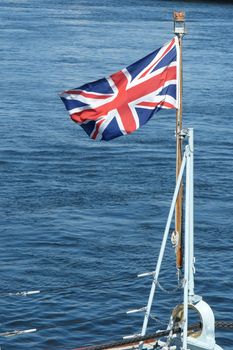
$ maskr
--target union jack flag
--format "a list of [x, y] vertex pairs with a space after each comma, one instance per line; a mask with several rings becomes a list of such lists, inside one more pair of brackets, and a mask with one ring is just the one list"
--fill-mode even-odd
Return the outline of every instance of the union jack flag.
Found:
[[78, 88], [70, 90], [64, 91], [60, 96], [73, 121], [79, 124], [92, 139], [110, 140], [123, 135], [131, 133], [146, 123], [156, 111], [157, 112], [162, 108], [168, 109], [177, 108], [177, 95], [178, 47], [177, 37], [175, 37], [167, 44], [143, 58], [118, 72], [111, 75], [107, 78], [88, 83]]

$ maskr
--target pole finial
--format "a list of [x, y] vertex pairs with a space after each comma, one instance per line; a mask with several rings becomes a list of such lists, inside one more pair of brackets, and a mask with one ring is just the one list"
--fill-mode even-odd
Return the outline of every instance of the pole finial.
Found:
[[174, 21], [185, 21], [185, 12], [181, 11], [180, 12], [174, 11], [173, 14]]
[[182, 37], [185, 33], [185, 12], [181, 11], [175, 11], [173, 12], [174, 28], [174, 33], [177, 35], [181, 35]]

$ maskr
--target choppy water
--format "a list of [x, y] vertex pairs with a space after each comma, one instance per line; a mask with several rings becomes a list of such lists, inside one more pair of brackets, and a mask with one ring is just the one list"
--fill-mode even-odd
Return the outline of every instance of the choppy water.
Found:
[[[175, 148], [174, 132], [175, 122], [174, 111], [162, 111], [143, 128], [134, 134], [106, 143], [96, 143], [89, 140], [82, 130], [70, 121], [56, 93], [61, 91], [110, 74], [159, 47], [172, 37], [172, 11], [178, 9], [186, 10], [188, 32], [184, 44], [184, 124], [195, 128], [196, 153], [195, 176], [196, 292], [204, 297], [215, 310], [216, 319], [233, 320], [232, 291], [233, 248], [232, 231], [233, 196], [232, 190], [233, 170], [233, 102], [232, 95], [233, 73], [232, 67], [233, 57], [233, 4], [145, 0], [117, 1], [54, 1], [2, 0], [0, 4], [1, 109], [0, 148], [1, 185], [0, 286], [0, 332], [18, 329], [39, 328], [37, 333], [0, 339], [2, 350], [51, 349], [70, 349], [80, 346], [119, 338], [139, 331], [142, 323], [142, 315], [126, 316], [125, 310], [145, 306], [150, 286], [150, 279], [137, 280], [136, 275], [154, 268], [174, 184]], [[153, 313], [164, 322], [168, 319], [171, 306], [178, 301], [179, 296], [174, 298], [158, 292]], [[176, 282], [173, 253], [169, 246], [161, 280], [169, 288]], [[217, 342], [227, 350], [232, 348], [233, 342], [232, 332], [217, 331]], [[39, 289], [43, 293], [30, 297], [9, 297], [4, 293]], [[150, 330], [160, 328], [160, 324], [152, 321]]]

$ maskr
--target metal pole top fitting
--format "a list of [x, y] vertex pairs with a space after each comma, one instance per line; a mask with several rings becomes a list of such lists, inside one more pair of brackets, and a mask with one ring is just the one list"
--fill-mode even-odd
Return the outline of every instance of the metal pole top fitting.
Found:
[[182, 11], [178, 12], [174, 11], [176, 12], [173, 12], [174, 28], [174, 33], [177, 35], [182, 36], [186, 33], [185, 28], [185, 12]]

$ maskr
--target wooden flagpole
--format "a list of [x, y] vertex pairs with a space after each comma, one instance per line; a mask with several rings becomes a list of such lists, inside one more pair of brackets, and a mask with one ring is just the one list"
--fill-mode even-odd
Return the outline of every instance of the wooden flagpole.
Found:
[[[178, 83], [179, 89], [178, 94], [178, 99], [179, 103], [176, 115], [176, 182], [179, 175], [182, 161], [182, 138], [180, 133], [182, 129], [182, 116], [183, 112], [182, 103], [183, 81], [182, 58], [182, 39], [185, 33], [185, 12], [174, 12], [174, 33], [178, 36], [179, 50], [179, 55], [178, 59], [179, 63], [179, 79]], [[182, 244], [182, 223], [183, 201], [183, 186], [181, 182], [181, 184], [179, 192], [176, 203], [175, 216], [175, 232], [177, 241], [176, 250], [176, 265], [179, 270], [182, 268], [183, 259]]]

